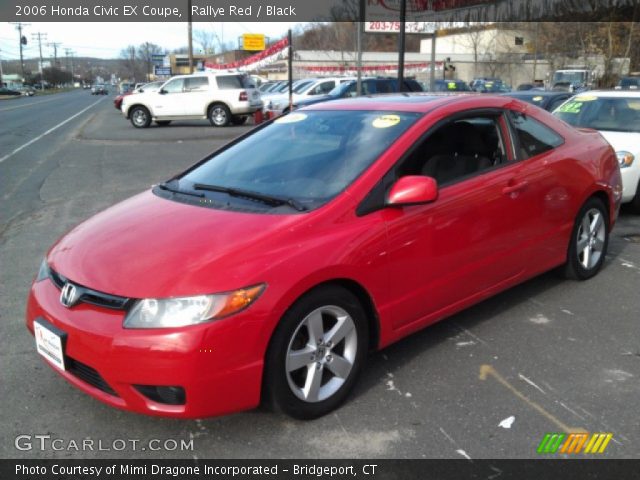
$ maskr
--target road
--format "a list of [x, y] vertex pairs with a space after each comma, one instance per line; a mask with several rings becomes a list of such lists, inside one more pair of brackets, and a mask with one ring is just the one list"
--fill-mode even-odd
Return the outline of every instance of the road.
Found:
[[[187, 122], [135, 131], [112, 107], [113, 96], [96, 98], [83, 91], [45, 97], [0, 102], [0, 191], [2, 198], [0, 225], [0, 430], [0, 456], [7, 458], [75, 457], [104, 458], [300, 458], [533, 458], [544, 433], [577, 429], [614, 433], [606, 458], [637, 458], [640, 424], [635, 406], [640, 398], [640, 338], [638, 334], [640, 259], [640, 217], [624, 211], [613, 234], [606, 264], [600, 275], [587, 282], [562, 281], [549, 272], [370, 356], [368, 366], [349, 402], [335, 413], [311, 422], [300, 422], [261, 409], [219, 418], [185, 421], [146, 417], [112, 409], [74, 389], [42, 362], [22, 322], [28, 287], [47, 248], [69, 228], [100, 210], [178, 172], [250, 127], [213, 128], [206, 122]], [[48, 449], [16, 450], [16, 435], [43, 435], [80, 442], [87, 437], [110, 447], [116, 439], [140, 440], [140, 449], [151, 439], [193, 441], [193, 451], [135, 451], [129, 443], [124, 450], [57, 451]]]

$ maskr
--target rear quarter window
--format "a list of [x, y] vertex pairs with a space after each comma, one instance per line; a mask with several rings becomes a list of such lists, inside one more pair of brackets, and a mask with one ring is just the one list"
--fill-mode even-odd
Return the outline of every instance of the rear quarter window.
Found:
[[559, 146], [564, 143], [563, 138], [554, 131], [545, 125], [531, 117], [520, 112], [510, 111], [509, 114], [510, 120], [513, 127], [517, 142], [519, 154], [518, 156], [524, 159], [532, 157], [551, 150]]
[[240, 75], [225, 75], [221, 76], [217, 76], [216, 81], [219, 89], [225, 90], [228, 89], [237, 89], [250, 88], [251, 84], [250, 80], [246, 76]]

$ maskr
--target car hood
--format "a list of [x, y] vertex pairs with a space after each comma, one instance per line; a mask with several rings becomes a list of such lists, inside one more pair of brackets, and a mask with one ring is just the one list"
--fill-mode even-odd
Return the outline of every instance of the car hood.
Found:
[[295, 224], [304, 220], [305, 215], [260, 214], [220, 210], [180, 203], [155, 196], [150, 190], [112, 207], [83, 222], [60, 239], [52, 248], [47, 257], [50, 266], [57, 272], [80, 285], [108, 294], [137, 298], [184, 296], [227, 291], [260, 282], [262, 269], [267, 268], [266, 256], [270, 247], [284, 248], [277, 232], [291, 232]]
[[640, 145], [640, 133], [636, 132], [600, 131], [601, 135], [610, 143], [616, 152], [621, 151], [628, 151], [636, 155], [640, 150], [638, 146]]

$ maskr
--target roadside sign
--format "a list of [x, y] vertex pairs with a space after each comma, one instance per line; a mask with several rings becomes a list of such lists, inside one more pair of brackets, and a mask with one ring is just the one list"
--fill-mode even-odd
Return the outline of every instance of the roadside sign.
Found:
[[163, 54], [152, 54], [151, 57], [151, 62], [155, 65], [162, 66], [164, 63], [165, 59], [165, 55]]
[[154, 68], [154, 74], [157, 76], [172, 76], [171, 67], [167, 67], [155, 65]]
[[242, 49], [252, 51], [261, 51], [265, 49], [265, 34], [247, 34], [242, 34]]
[[[398, 33], [400, 30], [400, 22], [391, 22], [376, 21], [372, 22], [365, 22], [365, 32], [370, 33]], [[437, 27], [435, 22], [405, 22], [405, 33], [410, 34], [431, 34], [436, 31]]]

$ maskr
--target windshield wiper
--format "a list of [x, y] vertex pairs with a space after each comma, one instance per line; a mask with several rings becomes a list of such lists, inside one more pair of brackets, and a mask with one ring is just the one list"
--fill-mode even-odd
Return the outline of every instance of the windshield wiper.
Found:
[[196, 183], [191, 187], [195, 190], [200, 190], [226, 193], [231, 196], [248, 198], [257, 200], [268, 205], [275, 206], [287, 205], [298, 211], [308, 211], [307, 207], [296, 200], [292, 198], [287, 198], [250, 191], [236, 188]]
[[174, 193], [188, 195], [197, 197], [202, 198], [204, 198], [204, 194], [196, 192], [193, 192], [181, 190], [175, 187], [170, 186], [169, 184], [175, 180], [170, 180], [170, 181], [159, 184], [157, 185], [160, 189]]

